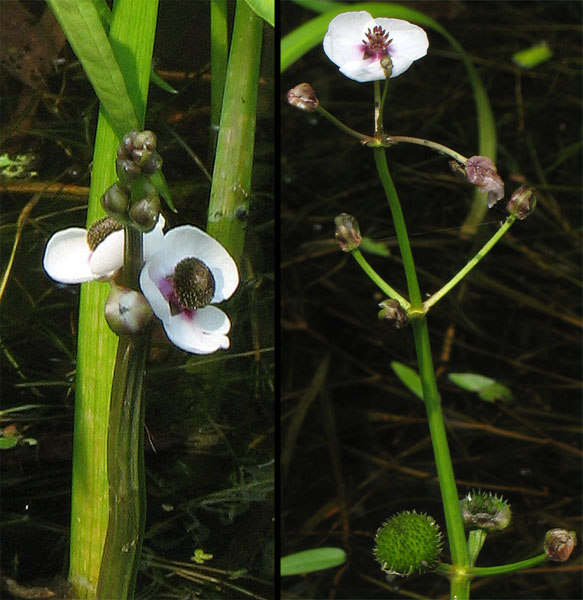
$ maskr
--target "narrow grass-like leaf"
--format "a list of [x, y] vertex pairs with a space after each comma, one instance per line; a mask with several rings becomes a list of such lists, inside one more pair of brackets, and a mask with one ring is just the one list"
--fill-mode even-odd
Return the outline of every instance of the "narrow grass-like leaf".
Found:
[[416, 370], [413, 369], [402, 363], [393, 360], [390, 365], [394, 372], [404, 385], [416, 396], [423, 401], [423, 391], [420, 377]]
[[273, 27], [275, 18], [274, 15], [274, 0], [246, 0], [251, 9], [260, 17]]
[[317, 571], [338, 566], [344, 563], [346, 559], [346, 555], [345, 551], [339, 548], [329, 547], [323, 547], [299, 552], [282, 557], [280, 563], [280, 572], [282, 576], [288, 576]]
[[129, 130], [138, 127], [138, 119], [130, 98], [124, 77], [102, 24], [98, 10], [92, 0], [46, 0], [62, 28], [72, 48], [79, 60], [100, 101], [101, 105], [119, 138]]

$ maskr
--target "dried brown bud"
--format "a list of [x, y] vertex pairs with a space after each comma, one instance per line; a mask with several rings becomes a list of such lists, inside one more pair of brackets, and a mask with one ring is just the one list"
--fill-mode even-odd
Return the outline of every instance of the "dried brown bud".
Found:
[[389, 321], [391, 325], [397, 329], [402, 328], [408, 324], [409, 319], [407, 313], [396, 299], [387, 299], [378, 304], [382, 309], [378, 315], [379, 319], [383, 319]]
[[487, 157], [481, 156], [474, 156], [469, 158], [466, 164], [466, 172], [469, 182], [478, 187], [482, 193], [488, 192], [488, 207], [492, 208], [494, 204], [504, 197], [504, 183], [497, 173], [497, 169], [492, 160]]
[[310, 84], [306, 83], [301, 83], [288, 91], [286, 97], [289, 104], [303, 111], [312, 112], [318, 107], [319, 101], [314, 90]]
[[536, 198], [534, 189], [526, 186], [521, 186], [512, 194], [511, 198], [507, 204], [506, 208], [511, 214], [515, 214], [518, 219], [523, 220], [534, 210], [536, 203]]
[[546, 532], [544, 542], [544, 549], [548, 559], [557, 562], [564, 562], [569, 558], [577, 542], [575, 532], [570, 532], [564, 529], [557, 528]]
[[336, 240], [342, 251], [347, 252], [351, 252], [359, 247], [362, 242], [362, 238], [357, 220], [352, 216], [346, 213], [342, 213], [335, 218], [336, 231], [335, 236]]

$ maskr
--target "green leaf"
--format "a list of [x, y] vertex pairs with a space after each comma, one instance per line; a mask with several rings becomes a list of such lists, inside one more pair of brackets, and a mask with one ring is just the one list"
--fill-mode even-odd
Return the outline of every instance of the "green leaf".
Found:
[[18, 444], [19, 438], [20, 437], [14, 436], [12, 437], [0, 437], [0, 450], [4, 450], [13, 448]]
[[92, 0], [46, 0], [63, 30], [72, 48], [79, 60], [101, 103], [102, 108], [107, 115], [119, 138], [131, 129], [139, 127], [139, 122], [128, 92], [123, 75], [101, 21], [100, 15]]
[[477, 393], [482, 400], [489, 402], [494, 402], [498, 400], [502, 402], [512, 402], [513, 398], [512, 393], [510, 389], [492, 379], [482, 375], [471, 373], [450, 373], [448, 377], [453, 383], [465, 390]]
[[423, 401], [423, 393], [421, 381], [419, 374], [413, 369], [402, 363], [395, 361], [393, 361], [389, 364], [397, 376], [406, 387], [416, 396]]
[[377, 242], [365, 236], [362, 240], [360, 247], [359, 247], [361, 251], [371, 254], [386, 257], [390, 256], [390, 250], [381, 242]]
[[247, 3], [252, 10], [260, 17], [273, 27], [274, 27], [274, 0], [246, 0]]
[[303, 551], [282, 557], [280, 563], [280, 569], [281, 575], [286, 576], [316, 571], [333, 567], [338, 566], [344, 563], [346, 559], [346, 553], [341, 548], [327, 547], [322, 547]]
[[514, 53], [512, 57], [513, 62], [519, 66], [525, 68], [532, 68], [538, 66], [539, 64], [548, 60], [552, 57], [552, 52], [547, 43], [544, 41], [527, 49]]

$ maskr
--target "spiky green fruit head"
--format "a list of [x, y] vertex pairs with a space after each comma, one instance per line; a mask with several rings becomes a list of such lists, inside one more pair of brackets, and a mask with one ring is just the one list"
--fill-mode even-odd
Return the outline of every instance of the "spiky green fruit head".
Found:
[[482, 529], [487, 532], [491, 532], [503, 530], [510, 524], [511, 518], [511, 511], [509, 502], [500, 497], [490, 492], [478, 491], [472, 490], [460, 501], [460, 505], [464, 522], [467, 528], [477, 528]]
[[378, 530], [375, 539], [376, 545], [374, 551], [377, 560], [385, 572], [392, 575], [408, 576], [416, 572], [423, 573], [435, 569], [439, 563], [439, 557], [442, 547], [442, 535], [437, 524], [433, 518], [425, 514], [419, 514], [414, 511], [404, 511], [391, 516]]

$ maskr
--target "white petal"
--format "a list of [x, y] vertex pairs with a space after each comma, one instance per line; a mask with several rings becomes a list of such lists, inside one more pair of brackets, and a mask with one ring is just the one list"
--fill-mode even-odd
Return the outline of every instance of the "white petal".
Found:
[[385, 74], [380, 64], [380, 61], [371, 59], [364, 60], [360, 59], [361, 60], [346, 63], [341, 66], [340, 72], [351, 79], [360, 82], [366, 82], [385, 79]]
[[61, 283], [70, 284], [80, 283], [96, 279], [96, 277], [91, 269], [89, 262], [91, 252], [87, 243], [87, 230], [80, 228], [69, 228], [57, 232], [50, 238], [45, 249], [43, 260], [44, 269], [52, 279]]
[[163, 321], [171, 319], [171, 312], [168, 302], [161, 292], [157, 284], [164, 275], [157, 277], [151, 272], [155, 272], [155, 265], [150, 261], [147, 260], [140, 273], [139, 281], [142, 292], [148, 301], [155, 315]]
[[230, 329], [230, 322], [226, 314], [215, 306], [208, 306], [191, 313], [180, 313], [162, 322], [169, 339], [178, 347], [188, 352], [198, 354], [207, 354], [229, 347], [230, 342], [227, 336]]
[[155, 254], [162, 246], [164, 235], [163, 229], [165, 225], [165, 220], [161, 213], [154, 229], [144, 235], [143, 242], [143, 247], [144, 259], [147, 259]]
[[97, 245], [90, 258], [90, 266], [96, 278], [103, 277], [122, 267], [123, 263], [124, 233], [123, 229], [111, 233], [101, 242]]
[[230, 297], [236, 289], [239, 283], [239, 277], [236, 263], [223, 246], [216, 240], [200, 229], [189, 225], [172, 228], [165, 236], [163, 250], [156, 255], [155, 259], [159, 258], [161, 253], [165, 255], [159, 259], [164, 263], [166, 275], [172, 274], [176, 264], [186, 257], [195, 257], [207, 265], [211, 271], [215, 280], [215, 293], [211, 302], [220, 302]]
[[374, 20], [368, 12], [364, 11], [352, 12], [342, 13], [338, 15], [330, 22], [328, 30], [324, 38], [323, 45], [324, 51], [330, 60], [340, 67], [347, 63], [363, 59], [364, 52], [363, 47], [363, 42], [364, 36], [369, 28], [373, 28], [375, 24]]

